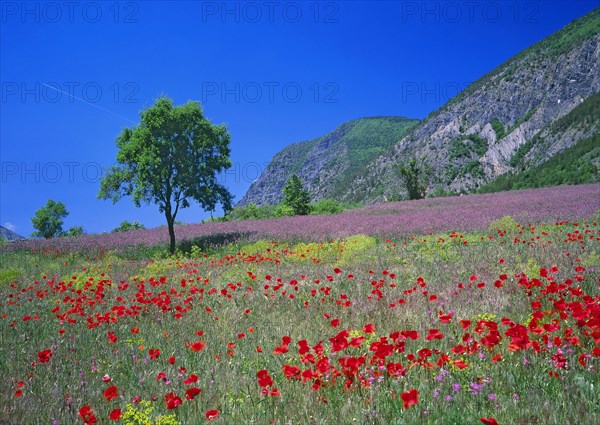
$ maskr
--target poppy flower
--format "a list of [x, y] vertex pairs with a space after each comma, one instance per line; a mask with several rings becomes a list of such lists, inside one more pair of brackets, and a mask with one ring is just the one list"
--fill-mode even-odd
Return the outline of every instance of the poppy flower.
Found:
[[117, 387], [113, 385], [113, 386], [109, 387], [103, 391], [103, 396], [107, 401], [109, 401], [117, 397], [118, 395], [118, 391]]
[[174, 409], [181, 404], [182, 404], [182, 402], [181, 398], [174, 393], [170, 392], [164, 397], [166, 404], [166, 408], [169, 409]]
[[150, 349], [149, 352], [150, 359], [155, 359], [159, 357], [160, 355], [160, 350], [158, 349]]
[[39, 352], [38, 355], [38, 361], [41, 363], [45, 363], [49, 361], [52, 355], [52, 351], [48, 349], [49, 350], [44, 350]]
[[192, 400], [198, 395], [201, 393], [201, 389], [196, 387], [191, 387], [187, 389], [185, 393], [185, 398], [188, 400]]
[[264, 388], [265, 387], [271, 386], [273, 383], [273, 381], [269, 374], [267, 370], [263, 369], [264, 370], [261, 370], [257, 373], [258, 385]]
[[414, 389], [410, 390], [401, 394], [401, 398], [404, 403], [404, 409], [408, 409], [411, 405], [415, 405], [418, 404], [418, 394], [419, 396], [418, 390]]
[[490, 425], [498, 425], [498, 423], [496, 420], [496, 419], [489, 417], [491, 418], [480, 418], [480, 420], [483, 424]]
[[93, 411], [89, 405], [85, 405], [80, 408], [78, 413], [80, 417], [81, 417], [85, 424], [91, 425], [97, 423], [97, 420], [93, 412]]
[[110, 412], [109, 417], [112, 421], [117, 421], [123, 416], [120, 408], [118, 408]]
[[373, 324], [369, 323], [371, 324], [365, 324], [367, 325], [363, 326], [362, 331], [367, 334], [371, 334], [375, 332], [375, 328]]
[[289, 379], [294, 378], [300, 379], [300, 375], [301, 371], [299, 367], [286, 364], [284, 364], [282, 368], [283, 368], [284, 372], [284, 376]]
[[203, 341], [196, 341], [190, 345], [191, 350], [195, 352], [198, 352], [202, 350], [206, 347], [206, 343]]
[[213, 409], [215, 410], [210, 410], [205, 413], [205, 416], [208, 421], [215, 419], [219, 416], [219, 410]]
[[191, 385], [189, 384], [196, 383], [198, 380], [198, 376], [195, 374], [191, 374], [189, 377], [184, 380], [184, 383], [187, 385]]

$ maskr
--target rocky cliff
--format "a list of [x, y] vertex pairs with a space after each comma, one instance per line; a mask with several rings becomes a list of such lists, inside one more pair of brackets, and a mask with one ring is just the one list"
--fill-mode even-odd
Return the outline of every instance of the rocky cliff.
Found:
[[315, 199], [332, 198], [344, 201], [373, 203], [403, 194], [403, 189], [391, 166], [415, 157], [428, 163], [433, 171], [428, 190], [429, 195], [472, 191], [506, 173], [523, 171], [546, 161], [557, 154], [600, 131], [599, 95], [600, 89], [600, 7], [523, 51], [480, 78], [420, 123], [402, 118], [382, 117], [357, 120], [346, 123], [321, 138], [288, 146], [274, 157], [272, 163], [252, 186], [240, 203], [274, 204], [280, 201], [285, 180], [294, 172], [299, 175]]
[[257, 181], [253, 182], [245, 196], [237, 205], [246, 205], [251, 202], [259, 205], [280, 203], [283, 196], [282, 191], [287, 178], [296, 173], [310, 192], [313, 200], [328, 198], [338, 199], [350, 190], [349, 184], [364, 171], [364, 167], [376, 157], [385, 153], [400, 138], [416, 125], [419, 121], [400, 117], [370, 117], [353, 120], [343, 124], [328, 134], [312, 140], [291, 144], [276, 155]]

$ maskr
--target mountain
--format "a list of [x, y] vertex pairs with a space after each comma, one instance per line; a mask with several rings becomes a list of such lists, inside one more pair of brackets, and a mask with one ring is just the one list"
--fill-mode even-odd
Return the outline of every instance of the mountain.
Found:
[[12, 231], [2, 226], [0, 226], [0, 240], [8, 241], [12, 241], [21, 239], [25, 239], [24, 237], [19, 235]]
[[366, 117], [344, 123], [328, 134], [312, 140], [291, 144], [275, 155], [271, 162], [258, 179], [252, 183], [248, 191], [238, 204], [242, 206], [252, 202], [259, 205], [280, 203], [283, 197], [282, 190], [288, 177], [295, 173], [299, 176], [307, 189], [311, 192], [313, 200], [328, 198], [339, 199], [350, 190], [349, 186], [360, 174], [364, 170], [364, 166], [380, 155], [385, 154], [389, 148], [412, 129], [420, 121], [401, 117]]
[[[384, 132], [376, 126], [369, 129], [380, 133], [363, 132], [352, 137], [361, 152], [371, 153], [357, 160], [353, 158], [354, 151], [340, 141], [344, 138], [343, 129], [368, 123], [368, 119], [352, 121], [321, 138], [288, 146], [274, 157], [273, 161], [249, 190], [240, 203], [274, 204], [281, 200], [281, 191], [286, 179], [293, 171], [299, 175], [316, 199], [327, 197], [343, 201], [373, 203], [404, 193], [391, 166], [415, 157], [428, 163], [432, 171], [428, 194], [473, 192], [503, 176], [522, 174], [535, 169], [556, 155], [586, 141], [588, 148], [592, 137], [600, 132], [600, 114], [598, 108], [600, 85], [600, 7], [516, 55], [476, 81], [421, 122], [405, 120], [406, 125], [391, 144], [387, 138], [393, 136], [393, 131]], [[597, 153], [588, 149], [586, 158], [590, 161], [592, 175], [598, 175]], [[378, 116], [377, 121], [391, 123], [388, 118]], [[375, 145], [373, 139], [386, 141]]]
[[523, 171], [539, 165], [578, 142], [600, 132], [600, 114], [596, 114], [597, 94], [600, 90], [600, 7], [521, 52], [469, 86], [441, 108], [435, 111], [390, 149], [388, 153], [379, 157], [366, 167], [340, 199], [368, 202], [375, 202], [401, 190], [390, 165], [415, 157], [426, 160], [433, 169], [429, 193], [458, 192], [470, 192], [502, 175]]

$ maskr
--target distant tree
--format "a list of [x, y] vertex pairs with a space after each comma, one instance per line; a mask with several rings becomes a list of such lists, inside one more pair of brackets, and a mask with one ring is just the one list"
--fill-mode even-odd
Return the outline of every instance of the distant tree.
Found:
[[282, 204], [285, 206], [290, 207], [295, 215], [305, 215], [309, 214], [311, 210], [310, 201], [310, 193], [303, 188], [303, 184], [296, 174], [293, 174], [287, 181], [283, 189], [284, 198]]
[[393, 169], [401, 180], [403, 185], [407, 192], [410, 200], [421, 199], [425, 197], [431, 172], [430, 167], [424, 163], [419, 164], [416, 158], [411, 158], [406, 165], [394, 164]]
[[112, 199], [114, 203], [124, 196], [131, 196], [135, 205], [139, 207], [143, 203], [155, 203], [166, 218], [170, 240], [170, 252], [175, 253], [175, 239], [174, 224], [179, 209], [189, 207], [191, 201], [197, 201], [203, 209], [213, 211], [219, 202], [225, 211], [231, 209], [232, 196], [226, 188], [217, 181], [217, 174], [231, 166], [230, 155], [230, 136], [224, 125], [213, 125], [203, 114], [198, 102], [190, 102], [174, 108], [171, 98], [159, 97], [153, 106], [141, 112], [141, 120], [139, 126], [132, 128], [125, 128], [117, 139], [117, 166], [113, 166], [102, 179], [98, 197], [104, 199]]
[[36, 211], [35, 216], [31, 219], [34, 229], [37, 229], [31, 236], [38, 237], [42, 237], [48, 239], [63, 235], [63, 220], [69, 213], [66, 209], [65, 203], [49, 200], [45, 206]]
[[144, 225], [137, 221], [135, 221], [132, 223], [126, 220], [125, 220], [116, 228], [112, 231], [113, 233], [118, 232], [122, 232], [132, 230], [145, 229]]
[[76, 237], [80, 236], [84, 234], [84, 231], [83, 226], [73, 226], [67, 231], [66, 236], [71, 237]]

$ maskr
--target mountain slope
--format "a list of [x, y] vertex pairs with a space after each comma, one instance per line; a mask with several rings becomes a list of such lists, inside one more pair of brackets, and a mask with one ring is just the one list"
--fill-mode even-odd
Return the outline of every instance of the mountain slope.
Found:
[[2, 226], [0, 226], [0, 240], [8, 241], [12, 241], [21, 239], [25, 238], [8, 229]]
[[339, 198], [350, 190], [349, 185], [364, 170], [364, 166], [380, 155], [384, 154], [395, 143], [417, 124], [417, 120], [400, 117], [369, 117], [346, 122], [324, 136], [312, 140], [291, 144], [276, 155], [257, 181], [253, 182], [247, 193], [237, 205], [246, 205], [251, 202], [258, 205], [279, 203], [282, 199], [282, 190], [287, 178], [296, 173], [311, 193], [313, 200], [328, 198]]
[[[478, 80], [430, 116], [397, 143], [388, 154], [379, 157], [366, 167], [340, 200], [375, 202], [402, 191], [391, 167], [392, 163], [405, 161], [411, 157], [426, 158], [433, 170], [429, 190], [440, 189], [447, 191], [471, 191], [503, 174], [516, 171], [524, 165], [512, 159], [521, 146], [528, 144], [526, 168], [539, 165], [557, 153], [600, 131], [600, 115], [595, 115], [584, 101], [600, 91], [600, 8], [571, 23], [561, 30], [518, 54]], [[562, 119], [579, 106], [583, 106], [577, 120]]]

